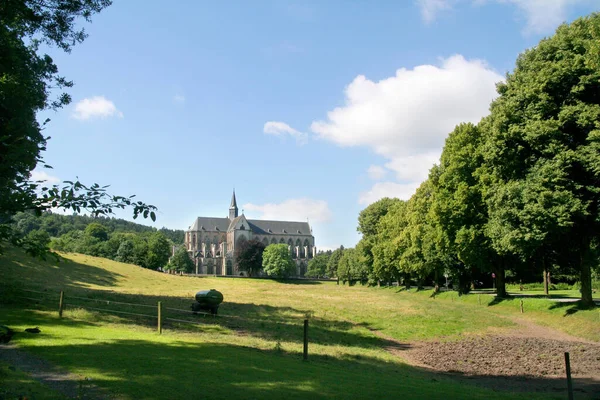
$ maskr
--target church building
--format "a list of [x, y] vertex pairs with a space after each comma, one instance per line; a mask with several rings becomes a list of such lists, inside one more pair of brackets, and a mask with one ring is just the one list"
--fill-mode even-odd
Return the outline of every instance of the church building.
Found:
[[260, 241], [266, 245], [283, 243], [287, 245], [292, 257], [296, 263], [297, 269], [297, 276], [304, 276], [307, 269], [308, 261], [316, 255], [315, 240], [308, 222], [253, 220], [247, 219], [244, 214], [238, 216], [238, 209], [234, 190], [229, 209], [229, 216], [225, 218], [211, 217], [198, 217], [185, 233], [185, 245], [196, 267], [196, 274], [227, 275], [244, 275], [245, 273], [238, 270], [234, 257], [235, 248], [243, 241], [253, 239]]

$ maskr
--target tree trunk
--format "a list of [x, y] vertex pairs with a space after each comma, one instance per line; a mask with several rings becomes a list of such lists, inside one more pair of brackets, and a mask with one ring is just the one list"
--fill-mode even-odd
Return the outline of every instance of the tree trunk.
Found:
[[496, 291], [497, 295], [495, 296], [502, 298], [507, 297], [505, 282], [505, 271], [504, 260], [502, 257], [496, 264], [496, 269], [495, 273], [496, 277], [495, 279], [496, 287]]
[[581, 292], [581, 300], [584, 306], [589, 306], [594, 305], [592, 294], [591, 264], [589, 245], [586, 243], [584, 243], [580, 251], [580, 259], [578, 260], [580, 264]]
[[549, 275], [545, 258], [542, 256], [540, 260], [540, 261], [542, 263], [543, 275], [544, 293], [547, 297], [549, 294]]

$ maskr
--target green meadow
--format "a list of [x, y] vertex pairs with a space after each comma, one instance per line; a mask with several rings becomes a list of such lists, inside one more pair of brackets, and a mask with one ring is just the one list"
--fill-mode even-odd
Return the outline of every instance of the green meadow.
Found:
[[[491, 295], [470, 295], [459, 297], [452, 291], [434, 296], [431, 291], [414, 292], [399, 289], [338, 286], [335, 282], [289, 281], [231, 278], [203, 278], [169, 275], [105, 259], [75, 254], [62, 254], [60, 262], [53, 259], [43, 261], [31, 258], [16, 249], [9, 249], [0, 259], [0, 280], [1, 284], [0, 323], [18, 331], [13, 340], [18, 347], [91, 381], [115, 398], [238, 398], [245, 399], [268, 398], [453, 398], [468, 399], [549, 398], [538, 394], [496, 391], [407, 364], [401, 353], [415, 342], [432, 342], [507, 330], [515, 326], [514, 318], [524, 318], [589, 340], [600, 341], [600, 314], [597, 309], [584, 310], [572, 303], [557, 303], [539, 298], [523, 299], [525, 313], [520, 313], [520, 298], [497, 302]], [[226, 297], [217, 317], [193, 315], [188, 311], [196, 291], [211, 288], [221, 291]], [[3, 368], [0, 378], [16, 390], [28, 381], [17, 371], [10, 374]], [[303, 321], [309, 318], [309, 360], [302, 361]], [[157, 304], [160, 300], [163, 307], [163, 333], [157, 333]], [[63, 318], [58, 318], [58, 299], [60, 290], [65, 292]], [[25, 335], [21, 330], [37, 325], [43, 332], [38, 335]]]

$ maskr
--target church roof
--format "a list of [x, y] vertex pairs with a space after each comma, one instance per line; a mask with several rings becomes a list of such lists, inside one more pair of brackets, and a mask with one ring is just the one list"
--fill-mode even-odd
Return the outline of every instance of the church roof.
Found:
[[230, 222], [229, 218], [207, 217], [198, 217], [190, 229], [192, 231], [199, 231], [203, 230], [208, 231], [216, 231], [227, 232]]
[[[312, 236], [308, 222], [280, 221], [258, 220], [247, 220], [252, 231], [257, 234], [266, 235], [272, 234], [287, 235], [293, 235]], [[192, 231], [215, 231], [226, 232], [245, 216], [242, 215], [232, 220], [228, 218], [206, 217], [198, 217], [189, 230]]]
[[259, 220], [248, 220], [248, 221], [253, 232], [259, 234], [278, 234], [301, 235], [312, 236], [308, 222], [279, 221]]
[[235, 195], [235, 191], [234, 189], [231, 201], [230, 209], [237, 208], [236, 196]]

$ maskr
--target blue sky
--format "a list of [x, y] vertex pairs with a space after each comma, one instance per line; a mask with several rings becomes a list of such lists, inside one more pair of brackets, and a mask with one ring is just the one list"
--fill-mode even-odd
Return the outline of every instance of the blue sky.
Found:
[[[408, 199], [439, 157], [445, 137], [459, 121], [476, 122], [488, 112], [488, 105], [495, 95], [494, 84], [513, 68], [517, 55], [553, 32], [560, 23], [597, 11], [596, 1], [572, 0], [272, 1], [182, 1], [118, 0], [84, 27], [90, 36], [69, 55], [50, 48], [61, 73], [75, 82], [72, 104], [56, 113], [50, 111], [40, 116], [53, 119], [44, 133], [51, 136], [45, 158], [55, 169], [45, 171], [50, 182], [80, 178], [81, 182], [110, 184], [112, 193], [136, 196], [160, 209], [155, 226], [186, 230], [197, 216], [226, 216], [233, 186], [236, 190], [238, 204], [249, 218], [310, 220], [318, 248], [352, 247], [360, 238], [356, 230], [358, 212], [384, 195]], [[117, 215], [131, 219], [128, 212]]]

